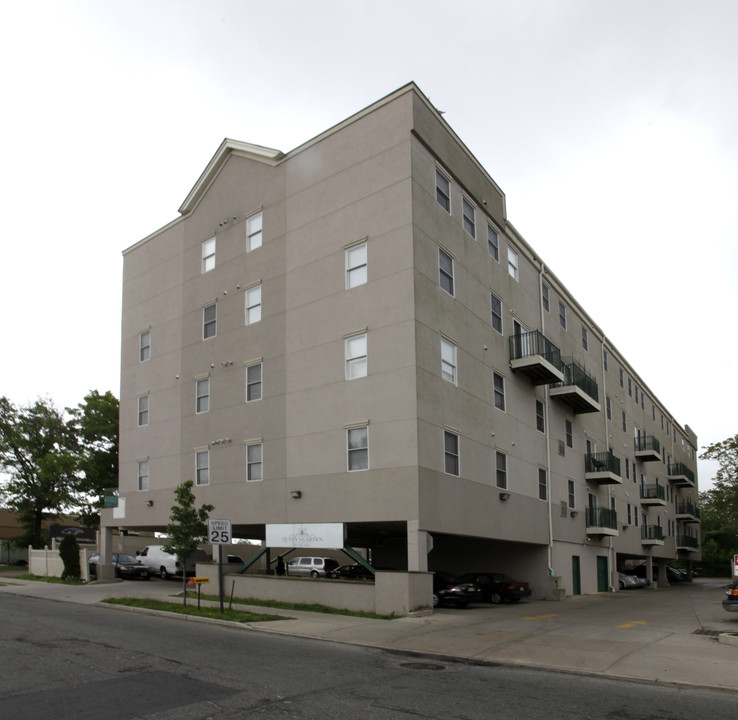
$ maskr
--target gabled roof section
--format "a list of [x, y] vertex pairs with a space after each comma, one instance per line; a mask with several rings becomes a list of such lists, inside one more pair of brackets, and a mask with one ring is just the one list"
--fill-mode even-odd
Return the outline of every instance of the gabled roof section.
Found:
[[205, 193], [211, 185], [230, 156], [234, 155], [250, 159], [270, 165], [275, 165], [285, 156], [281, 151], [231, 139], [225, 138], [183, 203], [179, 210], [182, 215], [186, 215], [193, 211]]

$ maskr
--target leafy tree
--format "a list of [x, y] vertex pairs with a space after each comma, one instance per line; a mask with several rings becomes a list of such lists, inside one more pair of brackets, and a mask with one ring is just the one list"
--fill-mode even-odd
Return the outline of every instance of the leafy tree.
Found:
[[195, 506], [196, 499], [192, 489], [194, 484], [192, 480], [188, 480], [175, 487], [175, 494], [176, 504], [171, 507], [170, 520], [167, 526], [167, 532], [171, 538], [170, 543], [165, 547], [165, 551], [175, 554], [181, 563], [183, 572], [183, 605], [187, 605], [186, 581], [186, 561], [192, 556], [202, 538], [206, 537], [209, 514], [214, 508], [213, 504], [203, 504], [198, 510]]
[[17, 407], [4, 396], [0, 400], [0, 469], [10, 476], [0, 488], [0, 496], [9, 508], [18, 512], [24, 532], [17, 541], [39, 548], [45, 544], [42, 528], [43, 519], [57, 516], [73, 510], [77, 504], [77, 461], [78, 443], [74, 429], [49, 399], [40, 399], [26, 407]]
[[719, 466], [713, 482], [713, 488], [700, 494], [700, 513], [703, 553], [703, 570], [709, 574], [725, 575], [729, 573], [731, 560], [734, 554], [738, 554], [738, 435], [705, 448], [700, 458], [716, 460]]
[[118, 488], [119, 414], [119, 401], [110, 391], [100, 394], [96, 389], [85, 395], [84, 401], [73, 409], [68, 409], [79, 441], [79, 455], [78, 460], [80, 504], [79, 512], [81, 522], [90, 528], [96, 526], [99, 520], [98, 511], [103, 505], [106, 488]]
[[64, 535], [59, 546], [59, 553], [64, 565], [62, 579], [79, 579], [80, 575], [79, 550], [79, 545], [74, 534], [68, 533]]

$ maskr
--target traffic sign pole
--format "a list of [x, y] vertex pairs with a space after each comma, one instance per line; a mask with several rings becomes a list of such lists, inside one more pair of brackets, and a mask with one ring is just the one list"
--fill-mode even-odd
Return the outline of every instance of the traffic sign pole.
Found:
[[218, 553], [219, 557], [219, 586], [220, 608], [220, 612], [224, 614], [223, 582], [223, 557], [222, 553], [224, 545], [220, 544]]

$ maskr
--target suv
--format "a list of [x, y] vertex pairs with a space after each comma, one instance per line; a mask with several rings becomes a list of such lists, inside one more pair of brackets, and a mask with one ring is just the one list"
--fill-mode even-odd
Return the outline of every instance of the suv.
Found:
[[[182, 570], [181, 564], [175, 555], [164, 551], [164, 545], [151, 545], [146, 547], [139, 553], [137, 553], [137, 560], [148, 567], [150, 573], [159, 575], [162, 579], [166, 579], [171, 575], [182, 576]], [[186, 575], [191, 576], [195, 574], [195, 562], [206, 563], [210, 561], [206, 553], [198, 548], [186, 562]]]
[[287, 563], [286, 570], [288, 575], [298, 576], [301, 575], [308, 575], [312, 577], [324, 577], [339, 566], [338, 562], [335, 558], [325, 557], [299, 556], [292, 559]]
[[514, 580], [502, 573], [470, 573], [463, 575], [458, 579], [463, 583], [475, 583], [481, 591], [482, 601], [498, 604], [504, 601], [517, 602], [532, 595], [528, 582]]

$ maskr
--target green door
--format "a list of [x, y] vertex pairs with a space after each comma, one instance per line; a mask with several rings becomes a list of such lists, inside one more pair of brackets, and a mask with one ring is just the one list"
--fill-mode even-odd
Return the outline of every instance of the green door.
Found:
[[598, 556], [597, 559], [597, 576], [598, 592], [607, 592], [609, 587], [608, 576], [608, 557]]
[[581, 595], [581, 585], [580, 562], [580, 556], [572, 556], [572, 566], [573, 588], [573, 595]]

